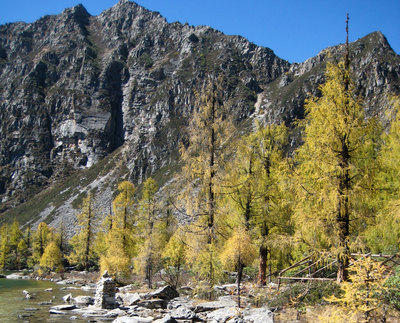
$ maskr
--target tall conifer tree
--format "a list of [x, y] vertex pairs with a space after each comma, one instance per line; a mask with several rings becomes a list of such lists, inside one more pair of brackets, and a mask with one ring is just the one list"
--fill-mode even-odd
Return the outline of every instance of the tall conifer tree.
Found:
[[354, 232], [360, 233], [369, 213], [368, 208], [368, 196], [372, 191], [376, 160], [376, 135], [379, 131], [379, 124], [376, 118], [366, 119], [361, 100], [355, 93], [355, 86], [351, 79], [348, 45], [344, 59], [337, 64], [328, 62], [326, 73], [326, 83], [321, 87], [322, 97], [308, 100], [305, 107], [306, 113], [305, 119], [299, 123], [303, 130], [304, 144], [296, 151], [297, 169], [299, 175], [296, 216], [297, 224], [300, 228], [301, 239], [308, 244], [311, 250], [318, 251], [322, 249], [328, 250], [337, 256], [338, 262], [337, 282], [347, 281], [351, 240]]
[[212, 286], [216, 281], [216, 271], [220, 268], [217, 253], [217, 233], [221, 215], [221, 206], [222, 200], [221, 189], [228, 151], [227, 147], [234, 132], [234, 127], [229, 117], [227, 105], [224, 101], [224, 91], [222, 87], [222, 79], [210, 76], [205, 91], [199, 96], [194, 108], [193, 116], [188, 128], [189, 136], [189, 142], [187, 146], [182, 145], [180, 149], [181, 158], [184, 163], [182, 174], [186, 181], [183, 192], [186, 210], [193, 219], [193, 230], [198, 236], [191, 241], [197, 241], [191, 252], [197, 256], [197, 267], [199, 271], [206, 272], [211, 292]]

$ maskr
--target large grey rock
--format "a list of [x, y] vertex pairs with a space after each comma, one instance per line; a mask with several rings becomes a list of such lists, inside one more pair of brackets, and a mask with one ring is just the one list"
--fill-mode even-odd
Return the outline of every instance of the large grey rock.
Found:
[[150, 323], [154, 321], [155, 320], [151, 317], [144, 318], [138, 317], [120, 317], [115, 320], [111, 322], [114, 323]]
[[116, 298], [121, 300], [123, 305], [126, 306], [131, 306], [135, 305], [139, 303], [141, 299], [140, 295], [137, 293], [116, 293]]
[[67, 313], [67, 312], [60, 310], [54, 309], [50, 309], [49, 312], [50, 314], [61, 315], [66, 315]]
[[72, 304], [68, 305], [59, 305], [51, 306], [50, 309], [53, 310], [67, 311], [71, 310], [76, 309], [76, 305]]
[[9, 279], [22, 279], [23, 277], [23, 275], [22, 274], [18, 274], [14, 273], [15, 274], [6, 275], [6, 278]]
[[261, 323], [273, 323], [274, 321], [274, 316], [273, 312], [266, 308], [253, 308], [251, 309], [247, 309], [243, 311], [243, 317], [246, 322]]
[[155, 320], [154, 323], [177, 323], [177, 321], [169, 315], [164, 316], [163, 318]]
[[170, 314], [171, 318], [178, 320], [193, 320], [195, 317], [195, 313], [191, 310], [187, 308], [184, 306], [179, 306], [171, 310], [169, 314]]
[[90, 296], [81, 295], [74, 298], [73, 301], [78, 304], [83, 304], [90, 305], [94, 304], [95, 299], [94, 298]]
[[172, 299], [180, 296], [176, 289], [170, 286], [163, 286], [152, 292], [148, 293], [145, 297], [146, 298], [153, 298], [168, 299]]
[[223, 297], [221, 297], [216, 301], [202, 303], [197, 305], [194, 310], [195, 313], [203, 312], [207, 311], [211, 311], [227, 307], [229, 308], [234, 307], [236, 306], [236, 302], [231, 297], [227, 296]]
[[240, 313], [237, 308], [233, 307], [229, 308], [225, 308], [225, 307], [211, 312], [207, 314], [207, 319], [217, 323], [224, 323], [231, 319], [240, 315]]
[[158, 309], [167, 308], [167, 304], [166, 300], [162, 299], [144, 299], [146, 300], [142, 300], [136, 304], [139, 306], [144, 307], [150, 309]]
[[69, 294], [65, 295], [62, 297], [63, 301], [68, 302], [72, 301], [73, 300], [73, 296], [70, 292]]

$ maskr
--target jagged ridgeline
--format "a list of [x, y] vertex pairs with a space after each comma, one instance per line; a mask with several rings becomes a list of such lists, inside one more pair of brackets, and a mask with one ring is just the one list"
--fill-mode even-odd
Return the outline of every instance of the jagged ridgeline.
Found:
[[[43, 220], [56, 226], [61, 217], [67, 225], [75, 222], [77, 209], [87, 192], [95, 193], [98, 205], [107, 214], [117, 182], [126, 179], [138, 184], [150, 176], [155, 177], [160, 186], [170, 179], [178, 168], [178, 143], [186, 138], [186, 127], [193, 111], [197, 93], [202, 93], [206, 86], [209, 75], [222, 76], [224, 96], [230, 107], [230, 112], [239, 126], [258, 118], [271, 123], [285, 122], [289, 125], [295, 120], [302, 117], [304, 101], [309, 93], [318, 95], [318, 86], [324, 82], [324, 69], [327, 60], [343, 57], [342, 45], [329, 48], [303, 63], [290, 63], [276, 56], [272, 50], [254, 44], [239, 36], [228, 36], [210, 27], [183, 25], [177, 22], [169, 23], [157, 12], [152, 12], [130, 1], [122, 1], [97, 16], [91, 16], [81, 4], [54, 16], [46, 16], [31, 24], [20, 22], [0, 26], [0, 173], [1, 223], [16, 217], [22, 223], [38, 223]], [[368, 113], [384, 115], [382, 109], [387, 93], [400, 94], [400, 59], [379, 31], [350, 44], [352, 67], [360, 94], [364, 95]]]

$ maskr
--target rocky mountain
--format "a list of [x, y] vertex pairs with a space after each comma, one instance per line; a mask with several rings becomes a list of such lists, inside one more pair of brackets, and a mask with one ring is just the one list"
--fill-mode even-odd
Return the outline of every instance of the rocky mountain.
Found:
[[[36, 223], [42, 220], [56, 224], [60, 221], [73, 224], [77, 206], [85, 191], [94, 191], [103, 210], [107, 212], [116, 182], [124, 178], [139, 184], [150, 175], [158, 177], [159, 184], [165, 183], [177, 167], [179, 141], [185, 139], [185, 127], [191, 115], [197, 93], [201, 93], [211, 75], [223, 75], [224, 98], [230, 103], [230, 111], [239, 125], [257, 118], [270, 122], [290, 122], [303, 116], [304, 99], [311, 93], [318, 95], [318, 86], [324, 82], [324, 70], [327, 59], [339, 59], [343, 54], [343, 45], [335, 46], [300, 64], [292, 64], [276, 56], [271, 49], [258, 46], [239, 36], [228, 36], [207, 26], [193, 26], [167, 22], [159, 13], [150, 11], [130, 1], [122, 0], [113, 7], [96, 16], [91, 16], [81, 4], [54, 16], [46, 16], [31, 24], [20, 22], [0, 26], [0, 223], [17, 216], [21, 223]], [[365, 96], [365, 105], [370, 115], [383, 114], [387, 93], [400, 94], [400, 57], [392, 50], [385, 37], [378, 31], [350, 44], [352, 66], [360, 94]]]

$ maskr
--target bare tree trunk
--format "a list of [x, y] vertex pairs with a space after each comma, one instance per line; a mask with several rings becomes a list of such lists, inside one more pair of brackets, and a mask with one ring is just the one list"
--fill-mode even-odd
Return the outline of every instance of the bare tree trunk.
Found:
[[257, 284], [260, 286], [262, 286], [266, 284], [266, 274], [267, 270], [268, 254], [268, 248], [264, 246], [261, 246], [259, 249], [259, 264], [258, 277]]
[[241, 293], [240, 286], [242, 278], [243, 266], [240, 255], [238, 259], [237, 277], [237, 286], [238, 304], [238, 308], [240, 308], [241, 307], [240, 298], [241, 297], [240, 294]]

